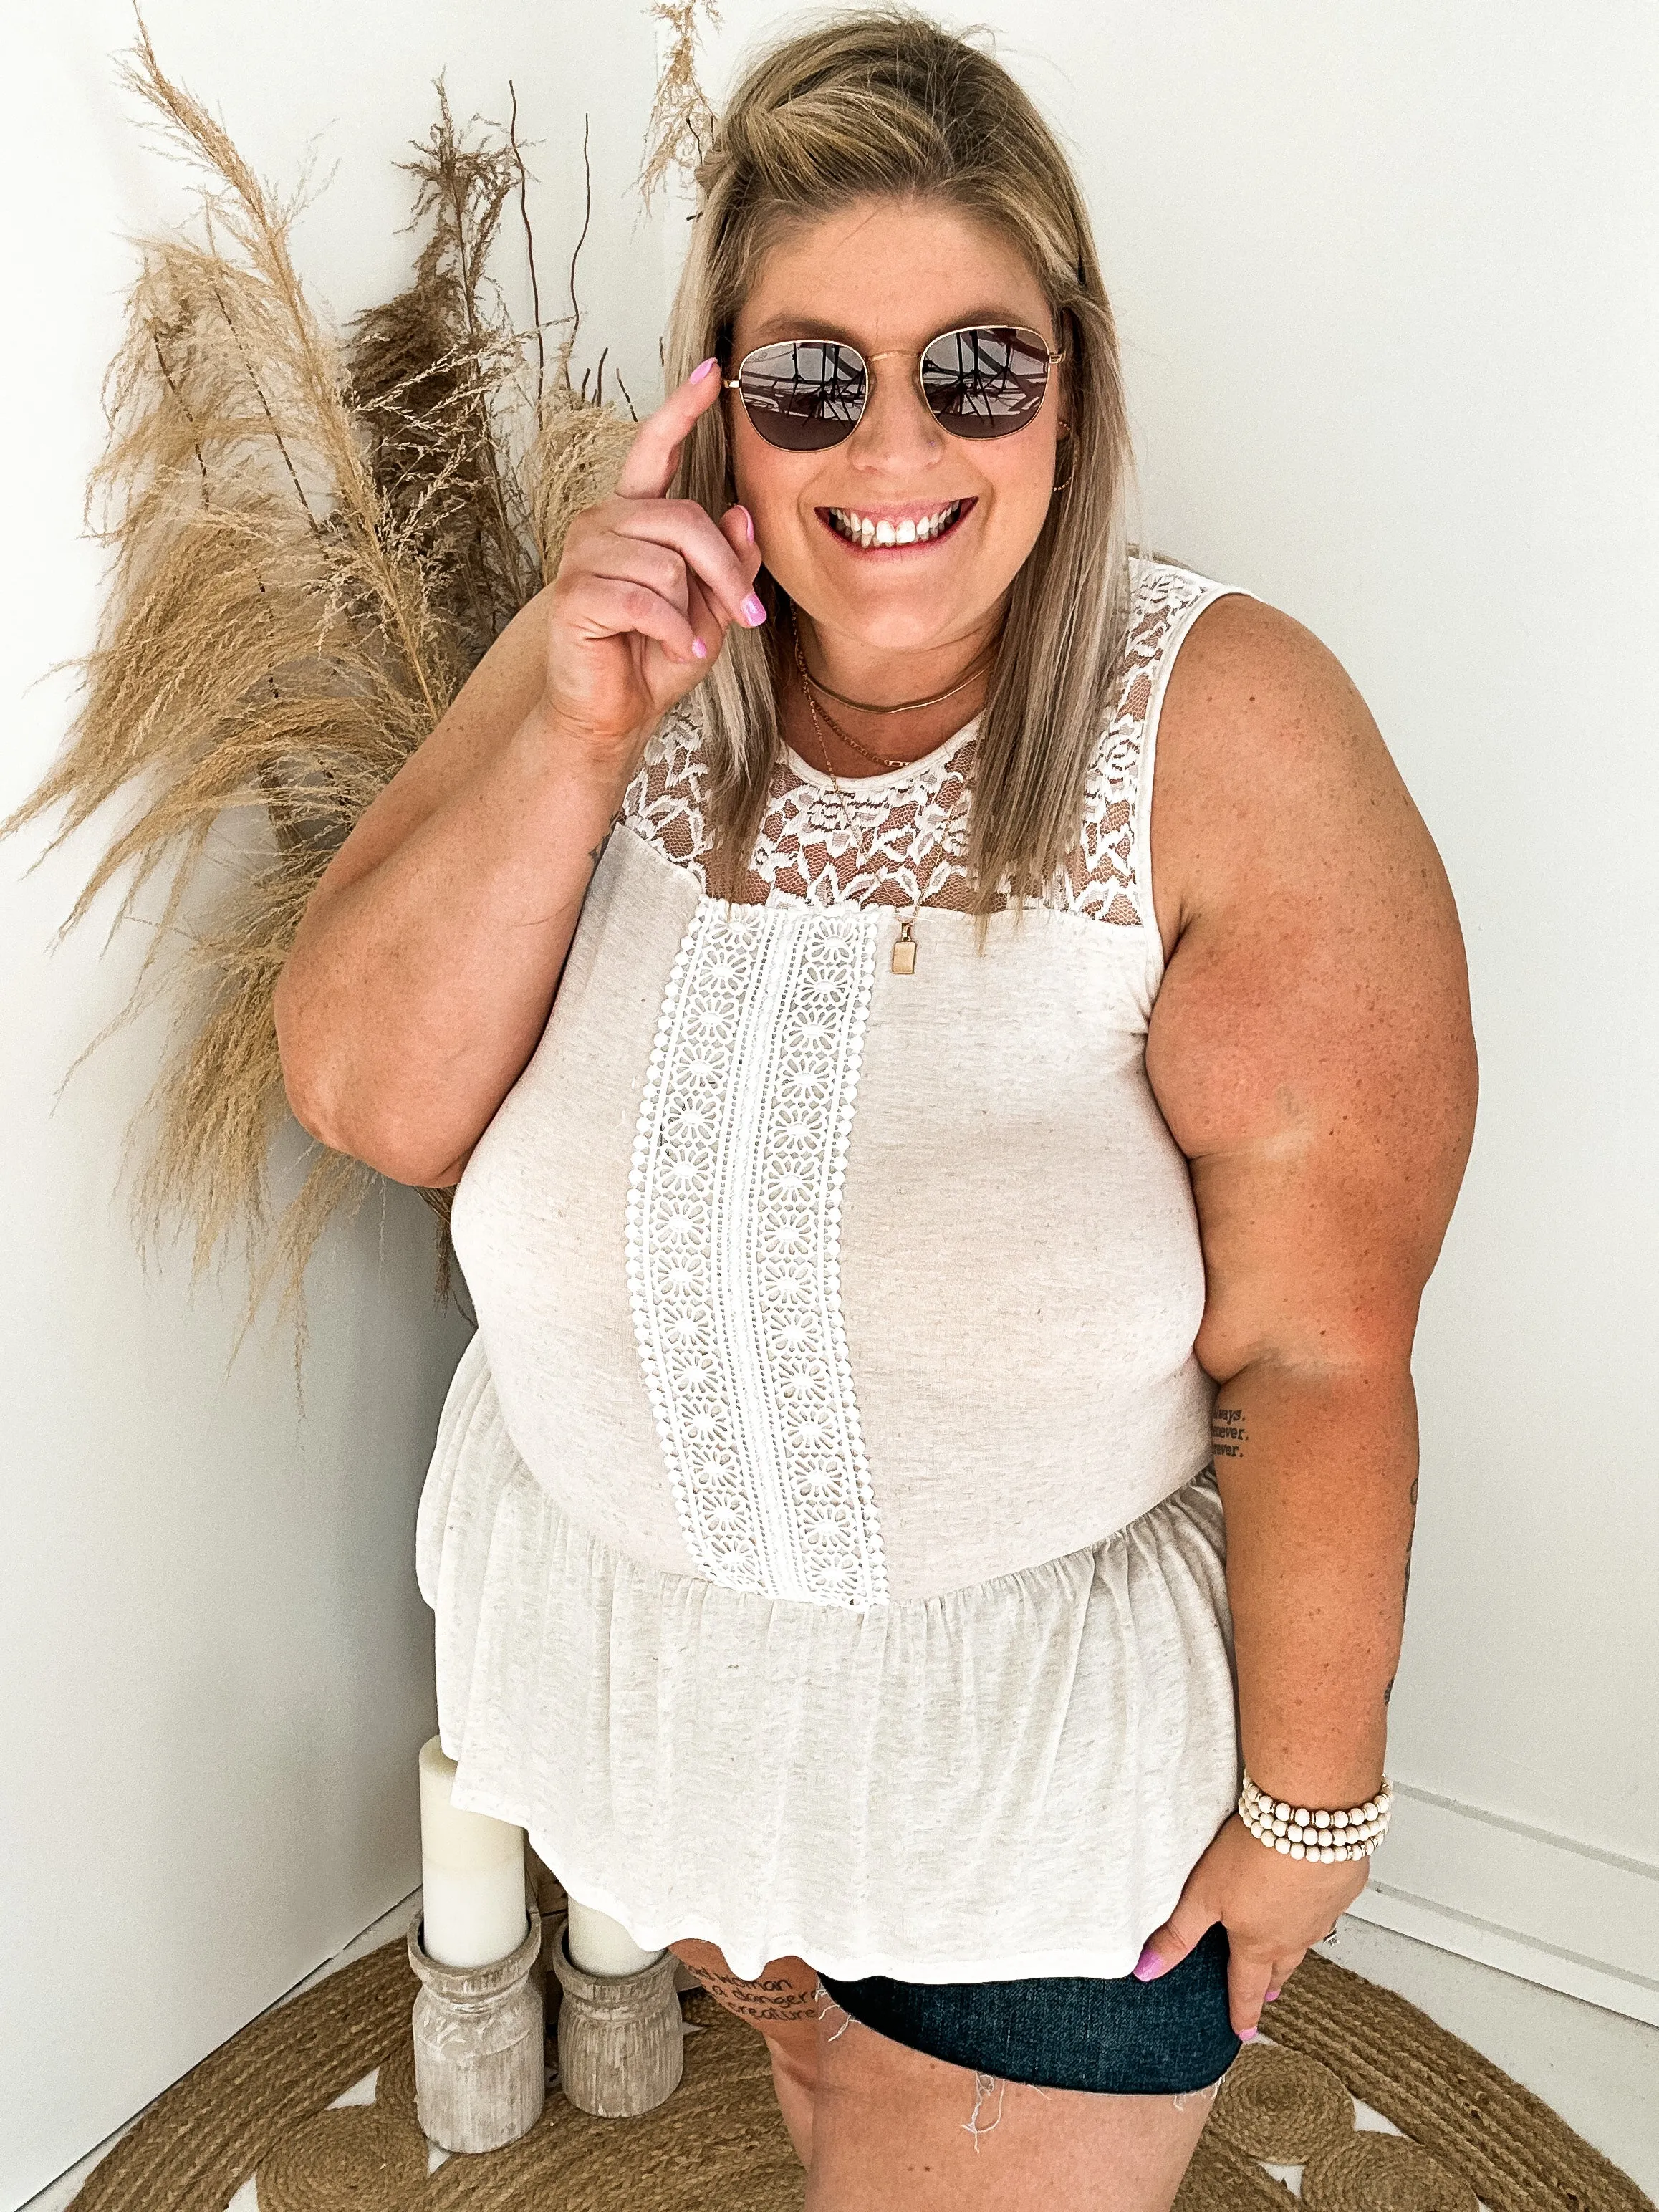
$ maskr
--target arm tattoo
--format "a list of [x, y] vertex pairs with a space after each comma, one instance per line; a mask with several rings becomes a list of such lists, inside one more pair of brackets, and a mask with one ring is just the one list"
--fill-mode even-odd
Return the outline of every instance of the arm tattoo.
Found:
[[1248, 1433], [1243, 1423], [1243, 1407], [1225, 1407], [1218, 1404], [1212, 1417], [1212, 1437], [1213, 1449], [1217, 1455], [1237, 1459], [1243, 1456], [1243, 1448], [1248, 1442]]

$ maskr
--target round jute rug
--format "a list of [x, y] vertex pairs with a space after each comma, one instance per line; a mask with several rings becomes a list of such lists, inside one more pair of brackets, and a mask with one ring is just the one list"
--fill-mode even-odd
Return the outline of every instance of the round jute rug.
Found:
[[[690, 2026], [683, 2081], [665, 2103], [639, 2119], [600, 2121], [577, 2111], [552, 2089], [543, 2118], [520, 2142], [491, 2154], [451, 2157], [434, 2168], [416, 2118], [410, 2018], [416, 1986], [399, 1938], [246, 2027], [164, 2095], [93, 2171], [75, 2201], [76, 2212], [669, 2212], [714, 2206], [721, 2212], [786, 2212], [804, 2203], [804, 2179], [775, 2102], [766, 2050], [759, 2037], [698, 1990], [681, 2000]], [[1291, 2191], [1267, 2167], [1299, 2168], [1303, 2203], [1316, 2212], [1656, 2212], [1650, 2198], [1534, 2096], [1401, 1998], [1311, 1953], [1287, 1982], [1270, 2015], [1273, 2041], [1244, 2050], [1218, 2090], [1175, 2212], [1291, 2212]], [[1356, 2128], [1356, 2098], [1402, 2131]]]

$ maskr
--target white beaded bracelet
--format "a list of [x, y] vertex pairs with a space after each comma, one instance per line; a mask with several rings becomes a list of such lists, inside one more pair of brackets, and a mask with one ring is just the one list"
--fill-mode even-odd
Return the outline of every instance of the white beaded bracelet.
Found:
[[1386, 1776], [1378, 1794], [1358, 1807], [1338, 1811], [1312, 1810], [1272, 1800], [1245, 1773], [1237, 1808], [1245, 1826], [1267, 1847], [1293, 1858], [1330, 1862], [1354, 1860], [1371, 1855], [1386, 1830], [1391, 1815], [1392, 1786]]

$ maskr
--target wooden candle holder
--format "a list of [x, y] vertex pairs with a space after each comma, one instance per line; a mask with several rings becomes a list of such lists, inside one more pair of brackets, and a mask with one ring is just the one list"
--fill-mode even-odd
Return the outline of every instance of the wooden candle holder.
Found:
[[568, 1917], [559, 1923], [550, 1960], [562, 1995], [557, 2021], [557, 2054], [562, 2094], [576, 2108], [598, 2117], [638, 2117], [662, 2103], [678, 2086], [683, 2074], [684, 2025], [676, 1987], [680, 1961], [671, 1950], [634, 1973], [613, 1976], [591, 1975], [575, 1966], [568, 1954]]
[[507, 1957], [476, 1968], [448, 1967], [428, 1957], [422, 1944], [423, 1916], [418, 1909], [407, 1932], [409, 1961], [422, 1984], [412, 2010], [417, 2117], [428, 2141], [451, 2152], [479, 2153], [501, 2148], [526, 2133], [543, 2112], [546, 2094], [543, 2004], [530, 1977], [542, 1951], [541, 1914], [531, 1906], [526, 1937]]
[[[544, 1932], [542, 1956], [532, 1978], [540, 1978], [544, 1985], [546, 2034], [550, 2046], [555, 2041], [562, 1989], [553, 1972], [552, 1962], [560, 1917], [568, 1917], [568, 1899], [564, 1885], [526, 1842], [527, 1880], [530, 1895], [526, 1902], [534, 1902], [541, 1912]], [[680, 1962], [675, 1978], [676, 1990], [682, 1994], [701, 1990], [703, 1984], [690, 1967]], [[550, 2063], [556, 2064], [556, 2052], [550, 2050]]]

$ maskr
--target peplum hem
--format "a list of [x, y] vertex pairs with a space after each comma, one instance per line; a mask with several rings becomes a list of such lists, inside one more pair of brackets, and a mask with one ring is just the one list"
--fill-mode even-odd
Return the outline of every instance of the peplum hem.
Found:
[[919, 1984], [1127, 1973], [1235, 1802], [1241, 1780], [1221, 1498], [1208, 1469], [1126, 1526], [1066, 1556], [939, 1595], [854, 1611], [742, 1591], [640, 1563], [577, 1525], [526, 1467], [504, 1425], [480, 1335], [473, 1338], [452, 1383], [418, 1510], [416, 1577], [434, 1616], [440, 1736], [457, 1766], [455, 1802], [519, 1823], [571, 1893], [613, 1916], [646, 1948], [696, 1937], [715, 1943], [741, 1978], [793, 1954], [835, 1979], [882, 1975]]

